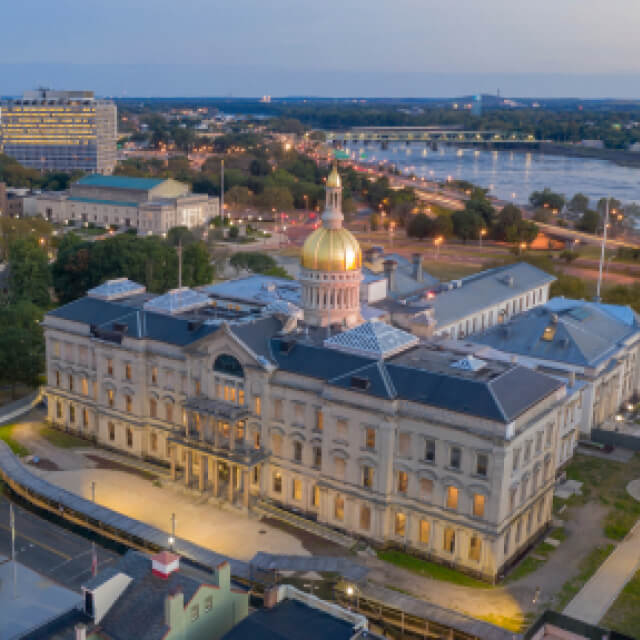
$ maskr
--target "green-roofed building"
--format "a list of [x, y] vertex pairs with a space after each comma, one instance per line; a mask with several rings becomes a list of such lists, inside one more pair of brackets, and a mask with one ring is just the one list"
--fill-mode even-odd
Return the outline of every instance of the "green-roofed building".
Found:
[[171, 179], [130, 177], [126, 176], [91, 174], [81, 178], [71, 186], [69, 192], [62, 194], [45, 193], [38, 198], [38, 211], [44, 218], [61, 223], [73, 221], [79, 224], [92, 223], [98, 226], [111, 226], [135, 228], [142, 234], [161, 234], [176, 226], [196, 227], [207, 223], [209, 219], [218, 215], [218, 200], [203, 194], [192, 194], [187, 184]]

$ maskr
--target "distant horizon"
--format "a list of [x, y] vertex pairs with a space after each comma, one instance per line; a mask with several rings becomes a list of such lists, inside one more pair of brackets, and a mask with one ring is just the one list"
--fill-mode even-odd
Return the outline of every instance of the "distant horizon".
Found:
[[122, 64], [0, 63], [0, 96], [17, 96], [41, 86], [62, 90], [82, 89], [95, 91], [96, 95], [115, 98], [254, 99], [269, 95], [274, 99], [382, 99], [433, 100], [480, 94], [495, 95], [499, 89], [502, 98], [546, 100], [640, 100], [640, 73], [462, 73], [367, 71], [306, 71], [264, 66], [197, 64]]

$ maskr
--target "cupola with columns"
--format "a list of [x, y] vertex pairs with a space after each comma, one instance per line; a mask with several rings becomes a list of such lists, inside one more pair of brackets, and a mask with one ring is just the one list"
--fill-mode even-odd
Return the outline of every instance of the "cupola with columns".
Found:
[[327, 178], [325, 209], [321, 217], [322, 225], [307, 237], [302, 250], [300, 278], [302, 286], [302, 301], [305, 323], [314, 326], [325, 326], [339, 324], [345, 326], [355, 326], [361, 322], [359, 294], [360, 290], [362, 257], [359, 243], [350, 231], [342, 227], [343, 218], [342, 209], [342, 181], [335, 164]]

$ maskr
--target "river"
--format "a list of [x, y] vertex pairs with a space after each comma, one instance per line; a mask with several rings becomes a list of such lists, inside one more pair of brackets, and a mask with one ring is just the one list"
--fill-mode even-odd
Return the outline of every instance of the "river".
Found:
[[624, 203], [640, 201], [640, 168], [621, 166], [605, 160], [544, 154], [536, 152], [483, 150], [442, 145], [436, 150], [432, 150], [423, 143], [389, 145], [388, 149], [382, 149], [380, 145], [352, 146], [348, 150], [353, 159], [362, 159], [367, 162], [383, 162], [396, 165], [402, 172], [433, 180], [460, 179], [488, 188], [491, 194], [503, 200], [511, 200], [521, 204], [526, 203], [531, 192], [547, 187], [570, 198], [577, 192], [581, 192], [591, 198], [593, 207], [599, 198], [607, 196], [617, 198]]

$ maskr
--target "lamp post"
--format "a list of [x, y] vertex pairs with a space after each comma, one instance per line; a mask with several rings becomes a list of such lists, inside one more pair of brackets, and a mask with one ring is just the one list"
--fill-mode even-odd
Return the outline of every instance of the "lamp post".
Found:
[[479, 234], [479, 245], [481, 249], [482, 247], [483, 238], [487, 233], [487, 229], [485, 228], [481, 228]]
[[175, 513], [171, 513], [171, 535], [168, 540], [169, 544], [170, 550], [173, 551], [173, 547], [175, 540]]
[[438, 259], [440, 247], [444, 240], [443, 236], [439, 236], [434, 239], [435, 255], [435, 259]]
[[96, 483], [97, 482], [93, 481], [91, 483], [91, 490], [92, 502], [96, 503], [95, 502], [95, 493]]

